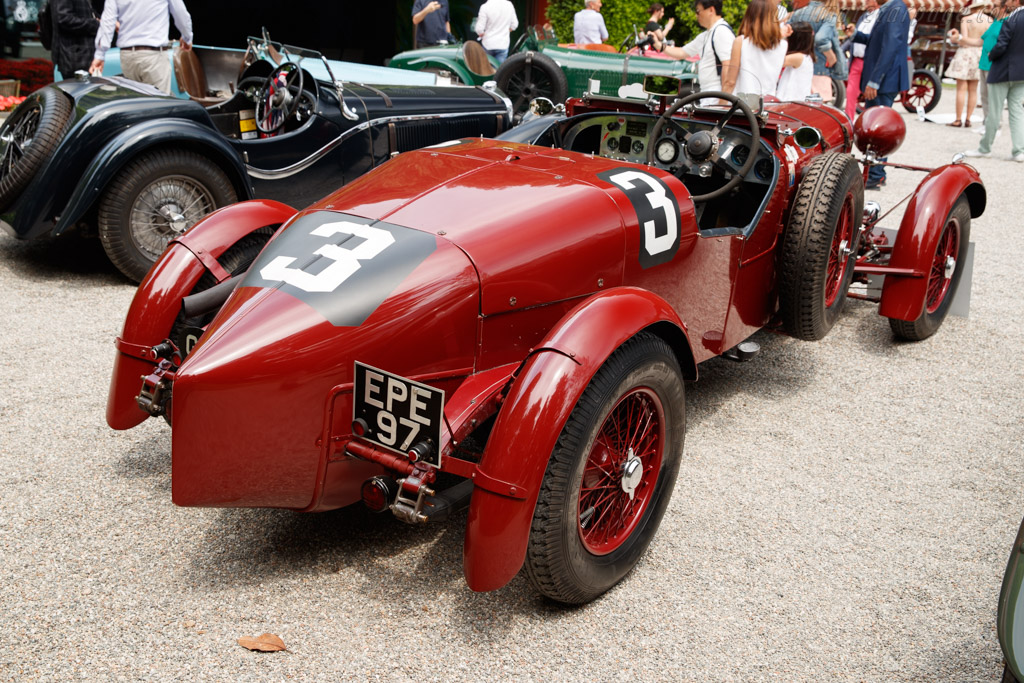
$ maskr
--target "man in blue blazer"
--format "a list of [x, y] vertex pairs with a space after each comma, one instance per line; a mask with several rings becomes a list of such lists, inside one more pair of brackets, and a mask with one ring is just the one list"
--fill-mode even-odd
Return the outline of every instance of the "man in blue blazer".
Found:
[[[878, 0], [881, 6], [865, 50], [861, 86], [866, 108], [877, 106], [891, 106], [899, 93], [909, 88], [909, 72], [907, 64], [907, 43], [910, 27], [910, 17], [904, 0]], [[878, 189], [885, 181], [884, 167], [874, 166], [870, 169], [866, 189]]]
[[1024, 8], [1018, 7], [1003, 22], [996, 44], [988, 54], [992, 64], [987, 81], [989, 98], [988, 114], [985, 124], [985, 132], [977, 151], [966, 152], [968, 156], [990, 156], [992, 144], [1002, 116], [1003, 103], [1008, 101], [1010, 133], [1012, 145], [1011, 158], [1018, 162], [1024, 162]]

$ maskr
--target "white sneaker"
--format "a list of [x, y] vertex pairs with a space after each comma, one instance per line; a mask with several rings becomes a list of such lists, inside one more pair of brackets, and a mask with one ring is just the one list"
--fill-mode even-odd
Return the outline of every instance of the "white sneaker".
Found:
[[1019, 162], [1024, 163], [1024, 152], [1022, 152], [1012, 156], [1011, 159], [1016, 162]]
[[968, 150], [964, 152], [964, 156], [971, 157], [984, 157], [986, 158], [991, 157], [991, 152], [983, 152], [979, 150]]

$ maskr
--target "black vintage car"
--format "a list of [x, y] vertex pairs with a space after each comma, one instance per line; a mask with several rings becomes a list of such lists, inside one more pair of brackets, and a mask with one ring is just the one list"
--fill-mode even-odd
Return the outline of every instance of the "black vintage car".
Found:
[[21, 240], [61, 233], [78, 226], [98, 235], [111, 261], [129, 278], [140, 281], [171, 239], [187, 230], [203, 215], [241, 199], [268, 198], [303, 207], [402, 152], [461, 137], [499, 134], [510, 125], [511, 105], [499, 92], [482, 87], [368, 85], [342, 81], [318, 52], [287, 46], [265, 46], [253, 40], [242, 70], [226, 99], [199, 97], [183, 101], [127, 79], [84, 76], [48, 86], [31, 95], [0, 127], [0, 223]]

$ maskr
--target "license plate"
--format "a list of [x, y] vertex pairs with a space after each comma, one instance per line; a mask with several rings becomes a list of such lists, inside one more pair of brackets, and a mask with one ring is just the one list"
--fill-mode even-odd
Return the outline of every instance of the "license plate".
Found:
[[444, 392], [440, 390], [355, 361], [353, 419], [363, 421], [367, 428], [362, 438], [406, 455], [414, 445], [426, 441], [432, 448], [419, 460], [435, 467], [440, 467], [439, 445], [443, 418]]

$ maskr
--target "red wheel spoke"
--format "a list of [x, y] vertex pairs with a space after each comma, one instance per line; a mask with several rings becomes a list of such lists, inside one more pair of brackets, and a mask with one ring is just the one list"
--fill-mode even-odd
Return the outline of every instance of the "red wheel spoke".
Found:
[[939, 240], [930, 270], [927, 291], [926, 310], [930, 313], [934, 313], [945, 299], [951, 283], [951, 277], [946, 277], [947, 260], [956, 258], [959, 252], [959, 225], [954, 221], [950, 221], [946, 226]]
[[831, 306], [838, 298], [848, 265], [848, 253], [844, 254], [843, 249], [852, 249], [853, 223], [852, 215], [853, 210], [852, 195], [847, 195], [844, 201], [830, 248], [827, 266], [825, 286], [825, 306]]
[[[648, 388], [637, 388], [622, 397], [608, 414], [585, 464], [579, 491], [578, 513], [580, 520], [580, 537], [588, 551], [597, 554], [608, 554], [623, 544], [640, 522], [649, 503], [660, 469], [664, 436], [664, 421], [662, 408], [656, 396]], [[636, 480], [635, 470], [628, 484], [624, 482], [626, 468], [636, 468], [639, 459], [640, 479]], [[633, 487], [631, 500], [628, 487]]]

